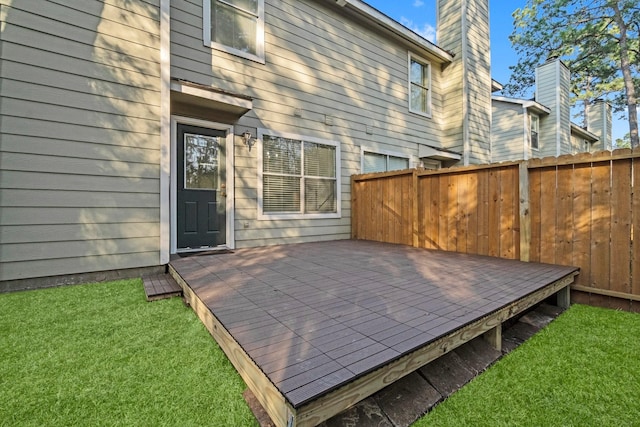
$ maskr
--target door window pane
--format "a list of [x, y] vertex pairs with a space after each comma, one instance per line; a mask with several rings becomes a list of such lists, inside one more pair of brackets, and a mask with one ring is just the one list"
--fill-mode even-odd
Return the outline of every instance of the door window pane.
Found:
[[185, 178], [184, 189], [205, 189], [209, 190], [218, 188], [219, 170], [219, 152], [220, 146], [217, 137], [213, 137], [193, 134], [185, 134], [184, 139], [185, 173]]

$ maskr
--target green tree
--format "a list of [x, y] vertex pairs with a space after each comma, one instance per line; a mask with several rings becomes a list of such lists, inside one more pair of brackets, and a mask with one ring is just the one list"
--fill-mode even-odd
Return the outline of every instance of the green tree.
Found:
[[558, 57], [568, 65], [572, 72], [572, 89], [574, 102], [582, 101], [586, 110], [593, 99], [606, 98], [611, 102], [616, 112], [620, 113], [626, 110], [629, 121], [631, 147], [639, 147], [636, 87], [640, 86], [640, 4], [635, 0], [528, 0], [524, 8], [513, 11], [514, 29], [510, 39], [519, 57], [517, 65], [511, 67], [512, 75], [510, 82], [505, 87], [505, 92], [513, 95], [525, 93], [534, 83], [534, 71], [537, 65], [552, 57]]
[[617, 138], [615, 141], [615, 148], [629, 148], [631, 147], [630, 140], [630, 135], [631, 134], [627, 133], [621, 138]]

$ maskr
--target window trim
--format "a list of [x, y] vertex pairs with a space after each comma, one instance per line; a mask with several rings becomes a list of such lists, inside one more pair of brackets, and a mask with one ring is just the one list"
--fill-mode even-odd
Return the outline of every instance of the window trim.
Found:
[[408, 167], [411, 168], [412, 156], [409, 154], [387, 150], [380, 150], [374, 149], [370, 147], [365, 146], [361, 146], [361, 156], [360, 173], [377, 173], [375, 172], [364, 172], [364, 159], [365, 153], [377, 154], [387, 156], [387, 168], [388, 166], [388, 157], [391, 156], [399, 158], [404, 158], [408, 160]]
[[[341, 218], [341, 151], [341, 142], [302, 135], [293, 133], [276, 131], [264, 128], [257, 128], [257, 139], [259, 143], [259, 147], [257, 155], [258, 166], [257, 183], [257, 201], [258, 209], [257, 220], [263, 220], [311, 219], [326, 219]], [[336, 175], [336, 212], [328, 213], [265, 213], [263, 209], [263, 179], [264, 175], [263, 166], [263, 149], [264, 151], [263, 139], [264, 135], [279, 137], [332, 146], [335, 147]], [[305, 204], [301, 202], [301, 207]]]
[[[529, 118], [529, 146], [531, 150], [540, 151], [540, 118], [538, 115], [530, 113]], [[533, 125], [534, 121], [534, 117], [537, 124], [535, 131], [537, 138], [537, 146], [534, 147], [533, 142], [533, 137], [534, 129]]]
[[[256, 54], [248, 53], [211, 40], [211, 5], [213, 1], [222, 1], [220, 0], [203, 0], [203, 42], [204, 46], [231, 54], [232, 55], [242, 57], [262, 64], [266, 64], [265, 57], [265, 40], [264, 29], [265, 25], [264, 20], [264, 0], [258, 0], [258, 11], [256, 33]], [[224, 0], [221, 2], [226, 3]]]
[[[431, 118], [432, 116], [432, 69], [431, 62], [411, 52], [408, 52], [408, 67], [407, 71], [408, 85], [408, 106], [409, 112], [420, 115], [424, 117]], [[411, 65], [412, 61], [420, 63], [423, 66], [427, 67], [427, 74], [428, 84], [426, 88], [427, 90], [427, 112], [413, 109], [411, 101], [412, 86], [411, 75]]]

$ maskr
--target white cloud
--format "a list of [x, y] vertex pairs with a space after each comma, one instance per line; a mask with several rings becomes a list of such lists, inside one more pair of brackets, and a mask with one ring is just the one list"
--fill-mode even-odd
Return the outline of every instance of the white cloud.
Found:
[[[428, 23], [424, 23], [421, 27], [419, 24], [415, 24], [412, 20], [401, 16], [400, 22], [401, 24], [430, 41], [433, 42], [435, 41], [436, 30], [435, 27]], [[421, 0], [417, 0], [417, 2]]]
[[414, 7], [419, 8], [417, 7], [422, 7], [424, 5], [424, 1], [420, 0], [415, 0], [413, 4]]

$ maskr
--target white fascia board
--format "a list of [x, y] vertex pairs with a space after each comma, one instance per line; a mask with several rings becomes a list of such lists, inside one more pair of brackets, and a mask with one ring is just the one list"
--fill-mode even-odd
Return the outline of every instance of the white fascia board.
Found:
[[571, 133], [577, 136], [590, 141], [590, 142], [594, 142], [599, 141], [599, 137], [591, 132], [585, 129], [574, 123], [571, 123]]
[[461, 160], [462, 157], [461, 154], [439, 149], [423, 144], [419, 144], [418, 147], [419, 150], [418, 155], [419, 159], [426, 158], [431, 158], [441, 160]]
[[394, 33], [400, 36], [406, 40], [419, 46], [443, 62], [451, 62], [453, 59], [453, 55], [394, 20], [388, 16], [369, 5], [359, 0], [327, 0], [342, 7], [349, 7], [356, 11], [370, 21], [381, 26]]
[[254, 107], [251, 99], [247, 99], [243, 97], [208, 90], [196, 87], [180, 81], [171, 81], [171, 91], [210, 100], [218, 103], [230, 105], [241, 109], [250, 110]]
[[532, 111], [537, 114], [550, 114], [551, 110], [547, 107], [535, 101], [531, 100], [527, 100], [515, 98], [511, 98], [502, 96], [492, 96], [492, 100], [502, 102], [520, 105], [524, 108]]

